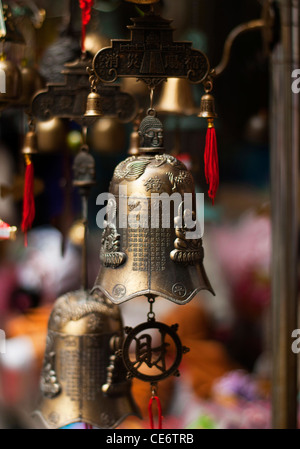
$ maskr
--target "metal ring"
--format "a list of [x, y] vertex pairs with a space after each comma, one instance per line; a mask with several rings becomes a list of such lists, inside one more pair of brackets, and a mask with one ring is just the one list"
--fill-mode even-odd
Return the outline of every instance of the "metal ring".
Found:
[[153, 108], [149, 108], [147, 111], [147, 115], [154, 117], [156, 117], [157, 114], [155, 109]]
[[[177, 373], [181, 361], [183, 352], [183, 348], [179, 337], [175, 329], [160, 322], [152, 321], [150, 322], [143, 323], [132, 329], [128, 334], [123, 344], [122, 355], [124, 364], [130, 375], [146, 382], [157, 382]], [[133, 341], [137, 341], [136, 337], [141, 332], [149, 329], [157, 329], [170, 336], [176, 348], [176, 353], [174, 356], [174, 360], [170, 368], [163, 370], [161, 374], [155, 375], [148, 375], [138, 370], [145, 362], [138, 360], [136, 362], [132, 362], [130, 358], [130, 347]], [[139, 364], [137, 368], [133, 365]], [[142, 336], [145, 336], [144, 332]]]

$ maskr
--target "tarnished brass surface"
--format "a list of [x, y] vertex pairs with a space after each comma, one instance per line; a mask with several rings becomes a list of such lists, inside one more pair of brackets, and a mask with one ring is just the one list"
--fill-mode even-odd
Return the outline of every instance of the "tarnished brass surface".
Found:
[[[142, 295], [158, 295], [179, 304], [183, 304], [191, 300], [197, 292], [204, 288], [214, 293], [203, 267], [204, 252], [201, 238], [186, 240], [186, 229], [176, 225], [179, 216], [192, 214], [196, 211], [183, 210], [182, 202], [184, 193], [190, 193], [193, 199], [193, 208], [195, 208], [195, 197], [194, 182], [192, 176], [183, 163], [172, 156], [164, 153], [162, 124], [157, 117], [149, 115], [140, 124], [141, 143], [138, 156], [129, 157], [116, 167], [110, 186], [110, 193], [114, 195], [108, 202], [107, 212], [110, 218], [103, 232], [101, 243], [100, 258], [102, 266], [94, 286], [94, 291], [100, 289], [113, 303], [120, 303]], [[165, 205], [161, 204], [158, 215], [160, 221], [155, 229], [151, 223], [151, 194], [163, 194], [171, 195], [177, 193], [180, 202], [174, 206], [171, 201], [170, 214], [170, 224], [166, 223], [162, 227], [162, 211]], [[128, 222], [122, 223], [123, 216], [120, 212], [121, 199], [128, 216], [134, 213], [140, 223], [140, 227], [129, 227]], [[119, 191], [120, 186], [128, 188], [125, 193]]]
[[129, 415], [139, 416], [139, 412], [130, 392], [130, 383], [124, 375], [121, 379], [119, 375], [113, 377], [113, 394], [106, 394], [102, 391], [102, 387], [107, 381], [107, 368], [115, 348], [111, 348], [111, 341], [117, 339], [122, 341], [122, 323], [119, 308], [112, 304], [99, 294], [90, 294], [84, 290], [80, 290], [63, 295], [56, 302], [49, 319], [46, 349], [40, 383], [41, 395], [38, 407], [34, 414], [39, 423], [48, 428], [59, 428], [75, 422], [84, 422], [100, 428], [113, 428]]

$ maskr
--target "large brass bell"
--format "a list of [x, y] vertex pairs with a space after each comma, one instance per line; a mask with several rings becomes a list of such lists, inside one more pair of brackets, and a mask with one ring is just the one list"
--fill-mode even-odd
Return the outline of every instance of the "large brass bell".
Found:
[[37, 409], [34, 414], [37, 425], [48, 428], [59, 428], [77, 422], [81, 422], [101, 428], [113, 428], [120, 424], [128, 415], [140, 416], [139, 411], [131, 395], [131, 382], [126, 379], [126, 371], [119, 366], [116, 372], [113, 361], [114, 351], [121, 345], [123, 332], [121, 316], [118, 308], [100, 294], [91, 295], [83, 289], [75, 292], [68, 293], [57, 299], [49, 319], [44, 362], [41, 375], [40, 386], [41, 395]]
[[86, 117], [98, 117], [103, 115], [102, 109], [101, 106], [101, 97], [96, 91], [92, 91], [88, 96], [87, 98], [87, 102], [86, 111], [84, 115]]
[[171, 114], [186, 115], [191, 115], [196, 113], [196, 106], [194, 102], [191, 86], [189, 82], [185, 79], [179, 78], [169, 78], [167, 82], [163, 86], [159, 101], [155, 108], [158, 112]]
[[[200, 236], [190, 239], [186, 238], [186, 227], [178, 220], [182, 216], [196, 216], [196, 201], [193, 177], [184, 164], [171, 155], [165, 154], [163, 144], [163, 125], [151, 109], [140, 124], [139, 133], [142, 140], [138, 154], [127, 158], [116, 167], [109, 189], [111, 196], [108, 201], [107, 210], [107, 217], [101, 241], [100, 259], [102, 265], [93, 290], [102, 292], [113, 302], [118, 304], [139, 296], [160, 296], [178, 304], [188, 303], [202, 288], [214, 293], [203, 267], [204, 252]], [[176, 193], [178, 201], [176, 206], [169, 204], [169, 224], [164, 222], [166, 205], [158, 202], [157, 195], [169, 198]], [[190, 209], [182, 203], [187, 192], [192, 199]], [[158, 207], [157, 222], [153, 225], [153, 206]], [[137, 225], [129, 222], [129, 216], [135, 216]], [[156, 199], [153, 204], [152, 194], [156, 194]], [[124, 210], [127, 216], [124, 224]]]
[[0, 57], [0, 102], [8, 102], [16, 99], [20, 96], [22, 87], [22, 80], [20, 71], [16, 64], [11, 61], [7, 60], [3, 53]]
[[208, 94], [203, 95], [201, 99], [200, 108], [200, 110], [197, 117], [211, 119], [217, 118], [217, 115], [215, 111], [215, 103], [214, 98], [211, 94], [207, 93]]

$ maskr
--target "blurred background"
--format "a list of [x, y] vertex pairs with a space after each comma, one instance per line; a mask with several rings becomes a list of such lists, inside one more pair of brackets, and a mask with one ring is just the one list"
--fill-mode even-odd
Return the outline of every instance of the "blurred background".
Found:
[[[271, 240], [269, 174], [269, 84], [268, 61], [264, 53], [261, 32], [254, 31], [240, 36], [233, 45], [230, 63], [222, 75], [215, 81], [214, 92], [218, 117], [215, 121], [219, 150], [220, 184], [214, 207], [208, 198], [203, 165], [206, 125], [197, 115], [203, 90], [201, 86], [184, 86], [193, 103], [191, 112], [163, 113], [159, 115], [164, 124], [166, 152], [177, 156], [187, 164], [194, 177], [197, 192], [205, 192], [204, 264], [216, 294], [201, 293], [190, 303], [182, 307], [158, 299], [156, 313], [160, 320], [171, 324], [178, 321], [181, 340], [192, 349], [182, 362], [181, 377], [167, 380], [161, 390], [166, 427], [175, 428], [267, 428], [271, 427], [270, 414], [270, 270]], [[36, 216], [25, 248], [21, 231], [24, 165], [20, 152], [26, 130], [24, 106], [2, 108], [0, 119], [0, 219], [18, 227], [17, 240], [0, 242], [0, 328], [6, 332], [6, 354], [0, 354], [0, 428], [29, 428], [33, 426], [30, 413], [34, 409], [39, 387], [39, 376], [44, 353], [48, 318], [55, 299], [64, 293], [79, 288], [82, 240], [81, 206], [79, 194], [72, 186], [72, 163], [81, 143], [80, 128], [76, 123], [58, 119], [37, 126], [39, 152], [34, 161], [36, 182], [35, 186]], [[76, 0], [26, 1], [9, 1], [19, 31], [24, 37], [25, 45], [11, 44], [6, 54], [19, 64], [25, 59], [38, 72], [41, 84], [64, 81], [61, 71], [64, 63], [75, 60], [80, 54], [80, 10]], [[193, 41], [193, 47], [206, 52], [213, 68], [220, 62], [226, 37], [233, 28], [240, 24], [260, 17], [262, 5], [259, 0], [210, 0], [163, 0], [157, 8], [165, 18], [172, 18], [176, 39]], [[116, 164], [126, 157], [133, 125], [121, 123], [115, 119], [104, 118], [97, 121], [88, 134], [91, 151], [96, 161], [97, 185], [93, 188], [89, 201], [89, 230], [88, 269], [89, 285], [93, 285], [100, 266], [99, 257], [101, 231], [96, 225], [96, 196], [107, 191]], [[128, 38], [130, 19], [141, 12], [132, 4], [117, 0], [95, 0], [90, 23], [87, 28], [86, 48], [92, 55], [108, 44], [110, 38]], [[148, 386], [134, 380], [133, 393], [143, 412], [144, 421], [129, 418], [122, 424], [123, 428], [147, 427]], [[137, 299], [122, 305], [124, 325], [136, 324], [146, 317], [144, 299]], [[123, 90], [135, 96], [140, 109], [149, 108], [149, 92], [141, 82], [126, 80], [121, 83]], [[159, 110], [163, 86], [155, 92], [154, 102]], [[36, 18], [44, 10], [40, 24]]]

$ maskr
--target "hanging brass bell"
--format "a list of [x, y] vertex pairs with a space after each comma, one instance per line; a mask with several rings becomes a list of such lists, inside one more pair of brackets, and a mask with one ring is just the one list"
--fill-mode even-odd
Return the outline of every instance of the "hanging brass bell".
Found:
[[191, 86], [189, 82], [185, 79], [179, 78], [169, 78], [167, 82], [163, 86], [161, 93], [160, 98], [155, 108], [158, 112], [171, 114], [186, 115], [191, 115], [196, 113], [196, 106], [194, 102]]
[[114, 366], [111, 362], [114, 352], [122, 340], [123, 331], [121, 315], [119, 309], [104, 297], [98, 294], [91, 295], [83, 289], [65, 294], [56, 301], [49, 319], [45, 353], [40, 382], [40, 398], [37, 409], [33, 414], [37, 425], [52, 429], [63, 427], [76, 422], [83, 422], [99, 428], [113, 428], [120, 424], [128, 415], [134, 415], [140, 417], [139, 411], [131, 395], [131, 382], [126, 379], [126, 371], [118, 368], [118, 372], [114, 374]]
[[201, 99], [200, 107], [200, 111], [197, 117], [211, 119], [217, 118], [217, 115], [215, 111], [215, 104], [214, 97], [210, 94], [206, 93], [208, 94], [203, 95]]
[[16, 99], [20, 96], [22, 87], [22, 83], [21, 74], [19, 69], [16, 64], [6, 59], [5, 55], [1, 55], [0, 58], [0, 102], [6, 102], [11, 101]]
[[38, 71], [32, 67], [25, 66], [21, 68], [21, 73], [22, 93], [20, 97], [17, 101], [17, 104], [22, 105], [29, 105], [32, 98], [35, 93], [36, 93], [44, 87], [44, 82], [41, 76]]
[[125, 129], [124, 125], [114, 118], [104, 117], [97, 120], [92, 126], [90, 136], [91, 134], [90, 144], [91, 148], [96, 151], [103, 154], [115, 154], [122, 151], [124, 147], [126, 138]]
[[[92, 291], [101, 291], [113, 302], [118, 304], [139, 296], [160, 296], [178, 304], [184, 304], [190, 301], [200, 290], [205, 289], [214, 293], [203, 266], [204, 252], [200, 235], [186, 239], [186, 227], [178, 222], [181, 216], [193, 216], [195, 222], [196, 208], [196, 198], [193, 177], [184, 164], [169, 154], [165, 154], [163, 144], [163, 125], [152, 110], [148, 110], [149, 115], [142, 120], [139, 130], [139, 134], [142, 140], [138, 155], [129, 157], [116, 167], [109, 189], [110, 195], [107, 206], [107, 217], [102, 236], [100, 254], [101, 268]], [[185, 205], [185, 194], [189, 194], [190, 205]], [[169, 199], [176, 194], [177, 205]], [[153, 206], [158, 209], [154, 220]], [[163, 198], [170, 201], [168, 209]], [[129, 223], [130, 216], [135, 222]], [[164, 220], [169, 218], [169, 223]]]
[[38, 148], [40, 152], [48, 153], [53, 152], [61, 151], [65, 147], [66, 143], [67, 135], [67, 130], [66, 121], [57, 117], [55, 117], [50, 120], [45, 121], [37, 123], [36, 127], [37, 141]]
[[24, 143], [21, 152], [24, 155], [30, 155], [38, 153], [37, 138], [36, 134], [34, 130], [30, 130], [26, 133]]
[[98, 117], [103, 115], [102, 109], [101, 106], [101, 101], [102, 101], [100, 96], [97, 92], [93, 91], [88, 95], [87, 100], [87, 102], [86, 111], [84, 115], [86, 117]]

